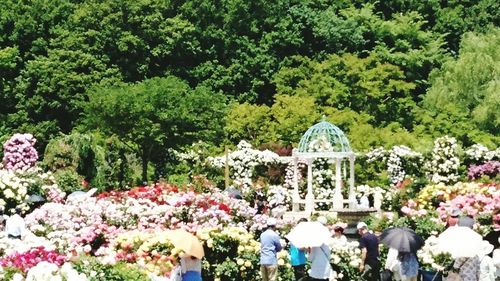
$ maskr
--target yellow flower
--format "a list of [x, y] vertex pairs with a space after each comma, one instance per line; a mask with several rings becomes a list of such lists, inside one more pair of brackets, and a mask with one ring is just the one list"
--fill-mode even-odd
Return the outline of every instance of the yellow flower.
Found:
[[237, 259], [237, 264], [240, 266], [244, 264], [244, 260], [240, 259]]

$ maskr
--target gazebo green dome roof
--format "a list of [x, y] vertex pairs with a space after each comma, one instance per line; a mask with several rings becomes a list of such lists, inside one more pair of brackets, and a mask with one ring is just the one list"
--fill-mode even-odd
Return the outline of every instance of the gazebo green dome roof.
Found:
[[336, 126], [326, 121], [323, 115], [322, 121], [310, 127], [302, 137], [299, 143], [298, 150], [299, 153], [316, 152], [352, 152], [349, 141], [343, 132]]

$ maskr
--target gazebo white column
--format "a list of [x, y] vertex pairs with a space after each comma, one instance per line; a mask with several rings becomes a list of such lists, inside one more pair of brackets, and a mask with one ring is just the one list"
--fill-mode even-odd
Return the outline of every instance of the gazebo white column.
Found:
[[301, 209], [299, 204], [300, 198], [298, 187], [298, 157], [295, 156], [293, 159], [294, 164], [293, 169], [293, 188], [294, 188], [292, 196], [292, 211], [297, 212]]
[[309, 214], [313, 212], [314, 210], [314, 202], [313, 185], [312, 180], [313, 182], [312, 167], [313, 159], [309, 158], [307, 158], [308, 171], [307, 178], [307, 194], [305, 198], [305, 212]]
[[333, 198], [333, 208], [336, 209], [343, 209], [343, 203], [342, 188], [342, 184], [341, 163], [341, 159], [339, 158], [335, 158], [335, 165], [336, 171], [335, 176], [336, 174], [335, 186], [335, 190]]
[[355, 155], [353, 154], [349, 156], [350, 167], [349, 190], [349, 208], [356, 208], [357, 206], [357, 202], [355, 194], [354, 179], [354, 171]]

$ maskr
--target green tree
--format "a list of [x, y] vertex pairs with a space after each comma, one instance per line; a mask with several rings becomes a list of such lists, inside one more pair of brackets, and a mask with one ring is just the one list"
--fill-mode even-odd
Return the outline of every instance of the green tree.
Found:
[[226, 119], [225, 130], [227, 137], [231, 142], [236, 143], [244, 139], [255, 145], [259, 145], [268, 142], [273, 141], [277, 138], [271, 135], [271, 133], [269, 129], [271, 121], [271, 116], [270, 107], [263, 105], [258, 105], [247, 103], [237, 104], [236, 102], [231, 108], [227, 115]]
[[295, 62], [291, 61], [291, 67], [284, 67], [275, 76], [278, 92], [283, 91], [289, 94], [306, 97], [311, 96], [315, 98], [316, 105], [323, 106], [332, 106], [339, 109], [349, 108], [357, 112], [364, 112], [373, 117], [373, 122], [379, 126], [384, 126], [392, 122], [397, 122], [405, 126], [409, 126], [413, 120], [412, 111], [416, 105], [410, 93], [415, 84], [405, 81], [402, 71], [396, 66], [386, 63], [382, 63], [377, 56], [371, 55], [366, 58], [360, 58], [350, 54], [340, 55], [331, 55], [325, 60], [317, 63], [302, 57], [298, 57]]
[[225, 112], [225, 99], [221, 94], [215, 93], [204, 87], [190, 88], [187, 83], [173, 76], [169, 76], [165, 78], [154, 78], [135, 84], [127, 84], [111, 87], [98, 87], [89, 92], [89, 101], [84, 105], [85, 115], [82, 122], [86, 128], [102, 130], [104, 133], [117, 135], [123, 140], [130, 144], [142, 162], [142, 177], [144, 181], [148, 180], [148, 165], [151, 160], [160, 161], [158, 156], [167, 154], [169, 148], [177, 148], [182, 145], [186, 145], [198, 140], [213, 141], [220, 140], [222, 129], [222, 122]]
[[39, 56], [29, 61], [16, 82], [17, 114], [26, 123], [32, 122], [36, 124], [46, 122], [59, 131], [67, 133], [72, 129], [76, 120], [81, 112], [80, 103], [86, 100], [85, 90], [91, 85], [101, 83], [105, 80], [115, 80], [120, 76], [115, 69], [109, 68], [101, 61], [91, 54], [80, 51], [74, 51], [55, 49], [48, 52], [47, 56]]
[[271, 108], [271, 112], [273, 120], [271, 129], [275, 132], [279, 141], [286, 145], [300, 142], [299, 141], [302, 136], [310, 126], [320, 121], [321, 116], [316, 105], [313, 97], [295, 96], [281, 95], [279, 94], [275, 96], [275, 101]]
[[[473, 135], [466, 137], [471, 131], [482, 131], [498, 137], [500, 130], [500, 95], [500, 75], [500, 52], [498, 48], [500, 41], [500, 28], [495, 28], [484, 34], [468, 33], [463, 37], [459, 57], [455, 60], [451, 60], [444, 64], [442, 68], [432, 73], [432, 84], [424, 100], [424, 107], [432, 118], [441, 115], [448, 120], [450, 132], [460, 137], [467, 143], [475, 141]], [[464, 130], [458, 130], [458, 128], [465, 126]]]

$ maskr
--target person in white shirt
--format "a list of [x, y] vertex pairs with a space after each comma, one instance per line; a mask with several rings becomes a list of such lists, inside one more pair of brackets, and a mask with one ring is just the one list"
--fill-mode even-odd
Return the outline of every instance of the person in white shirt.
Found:
[[500, 249], [495, 249], [493, 252], [493, 262], [496, 267], [496, 276], [499, 280], [500, 278]]
[[25, 235], [26, 231], [26, 227], [24, 219], [21, 216], [22, 212], [22, 208], [16, 207], [15, 212], [15, 214], [11, 216], [6, 220], [5, 231], [8, 237], [8, 238], [15, 239], [22, 239]]
[[389, 249], [386, 260], [385, 269], [386, 269], [390, 270], [393, 274], [393, 279], [397, 281], [398, 281], [402, 280], [401, 271], [401, 263], [398, 258], [399, 253], [396, 249], [392, 248], [389, 248]]
[[479, 281], [495, 281], [496, 269], [496, 267], [494, 263], [492, 258], [488, 255], [493, 251], [493, 245], [492, 245], [487, 241], [483, 241], [481, 245], [480, 253], [478, 255], [480, 262], [479, 277]]

